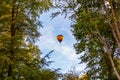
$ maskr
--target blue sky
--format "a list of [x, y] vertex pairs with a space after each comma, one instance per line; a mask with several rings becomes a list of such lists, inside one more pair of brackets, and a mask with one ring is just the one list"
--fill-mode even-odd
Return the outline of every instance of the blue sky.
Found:
[[[41, 51], [44, 55], [48, 53], [49, 52], [54, 49], [54, 52], [51, 54], [50, 59], [51, 60], [56, 62], [54, 62], [49, 66], [52, 68], [60, 68], [62, 69], [61, 72], [65, 73], [69, 71], [72, 66], [75, 66], [76, 68], [76, 70], [81, 71], [84, 69], [85, 65], [83, 64], [77, 64], [81, 61], [77, 59], [80, 55], [75, 54], [75, 49], [73, 48], [73, 44], [76, 42], [72, 34], [70, 24], [71, 26], [71, 21], [68, 19], [64, 18], [64, 16], [62, 15], [60, 15], [51, 20], [50, 16], [52, 11], [48, 11], [50, 12], [47, 12], [42, 15], [41, 15], [40, 19], [42, 23], [43, 27], [43, 28], [40, 29], [40, 31], [42, 35], [40, 38], [40, 41], [38, 42], [39, 48], [40, 46]], [[64, 39], [62, 43], [61, 44], [57, 41], [56, 37], [59, 33], [60, 34], [64, 35]]]

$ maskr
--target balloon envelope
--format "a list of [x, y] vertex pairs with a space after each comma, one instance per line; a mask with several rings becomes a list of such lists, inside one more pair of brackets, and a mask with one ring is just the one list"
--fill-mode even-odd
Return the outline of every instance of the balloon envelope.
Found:
[[57, 35], [57, 40], [61, 43], [63, 41], [64, 37], [63, 35]]

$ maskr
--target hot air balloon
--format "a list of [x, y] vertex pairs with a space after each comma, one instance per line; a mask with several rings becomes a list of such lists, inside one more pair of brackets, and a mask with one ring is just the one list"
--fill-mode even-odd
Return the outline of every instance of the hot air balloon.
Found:
[[61, 43], [63, 41], [64, 37], [63, 35], [57, 35], [57, 40]]

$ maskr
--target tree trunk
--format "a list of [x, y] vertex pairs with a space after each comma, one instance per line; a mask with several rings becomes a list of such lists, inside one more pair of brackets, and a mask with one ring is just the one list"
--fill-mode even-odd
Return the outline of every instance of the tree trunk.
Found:
[[118, 80], [120, 80], [120, 76], [115, 66], [114, 62], [110, 53], [108, 53], [108, 56], [110, 60], [111, 64], [116, 76], [117, 76]]
[[14, 45], [15, 31], [15, 19], [14, 21], [15, 15], [15, 6], [16, 0], [13, 0], [12, 14], [11, 27], [10, 26], [11, 33], [11, 37], [10, 50], [10, 56], [9, 54], [10, 58], [10, 62], [11, 61], [9, 64], [8, 69], [8, 77], [12, 77], [13, 76], [13, 72], [12, 68], [14, 67], [12, 67], [14, 56]]

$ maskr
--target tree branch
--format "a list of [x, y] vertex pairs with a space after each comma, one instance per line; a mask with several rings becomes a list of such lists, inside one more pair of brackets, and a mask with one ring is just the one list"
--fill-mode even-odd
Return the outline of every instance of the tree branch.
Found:
[[108, 57], [111, 63], [113, 69], [118, 79], [119, 80], [120, 80], [120, 76], [115, 66], [115, 64], [111, 55], [112, 53], [111, 54], [110, 49], [107, 44], [105, 40], [100, 33], [98, 29], [97, 28], [97, 32], [99, 36], [99, 38], [105, 47], [107, 51], [106, 52], [108, 55]]

